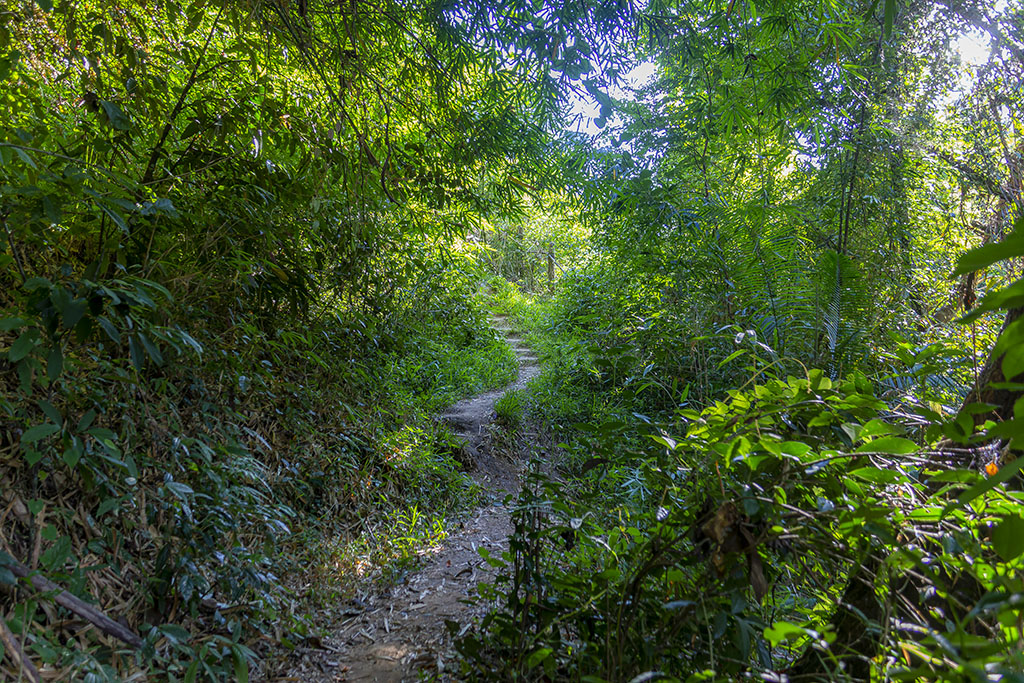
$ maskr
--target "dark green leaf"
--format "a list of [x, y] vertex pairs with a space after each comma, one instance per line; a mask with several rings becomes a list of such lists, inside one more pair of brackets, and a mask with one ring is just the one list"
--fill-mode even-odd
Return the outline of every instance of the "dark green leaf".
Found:
[[541, 648], [536, 650], [529, 655], [526, 662], [527, 668], [531, 669], [537, 666], [552, 654], [553, 650], [550, 648]]
[[63, 425], [63, 417], [57, 409], [47, 400], [38, 400], [37, 404], [41, 411], [53, 422], [58, 425]]
[[52, 382], [56, 381], [60, 376], [63, 370], [63, 354], [60, 346], [55, 346], [50, 349], [47, 358], [47, 378]]
[[20, 441], [24, 444], [32, 444], [61, 430], [59, 425], [51, 423], [44, 423], [27, 429], [22, 436]]
[[124, 131], [129, 129], [130, 123], [119, 105], [113, 102], [101, 99], [100, 103], [109, 121], [113, 128]]
[[188, 642], [191, 636], [189, 632], [183, 627], [173, 624], [166, 624], [158, 628], [160, 632], [173, 642], [180, 644], [184, 644]]
[[144, 366], [144, 358], [142, 346], [138, 340], [136, 335], [131, 335], [129, 338], [129, 353], [132, 364], [137, 372], [141, 372]]
[[17, 585], [17, 579], [8, 567], [9, 566], [0, 563], [0, 584], [13, 585]]
[[76, 427], [76, 431], [83, 431], [89, 428], [97, 416], [96, 410], [90, 409], [80, 419]]
[[747, 349], [740, 349], [733, 352], [718, 364], [717, 368], [721, 368], [730, 362], [738, 357], [747, 353]]
[[47, 195], [43, 197], [42, 202], [44, 213], [51, 224], [59, 224], [61, 221], [61, 213], [59, 201], [54, 197]]
[[1020, 516], [1007, 516], [992, 530], [992, 543], [996, 551], [1005, 561], [1009, 562], [1024, 553], [1024, 519]]
[[241, 683], [248, 683], [249, 677], [248, 664], [242, 652], [238, 650], [237, 646], [232, 646], [232, 657], [234, 666], [235, 680]]
[[1002, 361], [1002, 369], [1004, 376], [1007, 380], [1012, 380], [1022, 373], [1024, 373], [1024, 344], [1020, 344], [1009, 349], [1005, 354]]
[[121, 343], [120, 334], [116, 327], [107, 317], [99, 317], [98, 320], [100, 326], [112, 341], [117, 344]]
[[34, 349], [39, 337], [39, 331], [36, 329], [30, 329], [20, 335], [11, 347], [8, 353], [9, 362], [15, 363], [22, 360]]
[[73, 468], [78, 464], [84, 452], [80, 443], [75, 443], [64, 451], [62, 455], [62, 458], [69, 468]]
[[854, 477], [877, 484], [892, 484], [902, 479], [902, 475], [895, 471], [871, 467], [864, 467], [849, 472], [849, 476]]
[[26, 291], [32, 292], [42, 288], [48, 288], [52, 287], [52, 283], [47, 278], [39, 277], [30, 277], [25, 282], [23, 286]]
[[158, 366], [163, 365], [164, 359], [159, 349], [145, 334], [140, 332], [138, 335], [146, 352], [149, 356]]
[[891, 37], [893, 29], [897, 3], [896, 0], [885, 0], [884, 13], [884, 35], [887, 37]]
[[72, 329], [82, 318], [87, 310], [88, 303], [83, 299], [80, 298], [69, 301], [62, 311], [63, 324], [66, 329]]

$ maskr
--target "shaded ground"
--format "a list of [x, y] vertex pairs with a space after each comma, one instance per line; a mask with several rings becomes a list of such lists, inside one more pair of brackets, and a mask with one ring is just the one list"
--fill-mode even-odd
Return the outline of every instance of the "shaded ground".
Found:
[[443, 544], [424, 557], [424, 566], [386, 594], [366, 597], [365, 601], [353, 603], [336, 630], [321, 643], [322, 648], [307, 650], [288, 676], [271, 679], [277, 681], [379, 681], [383, 682], [416, 681], [422, 671], [444, 678], [455, 655], [446, 621], [453, 621], [464, 627], [486, 611], [487, 605], [469, 606], [463, 603], [481, 581], [488, 580], [493, 569], [483, 561], [477, 549], [484, 547], [497, 556], [506, 549], [510, 528], [510, 497], [518, 492], [521, 461], [511, 459], [493, 447], [490, 426], [494, 419], [494, 403], [509, 390], [520, 389], [539, 372], [535, 358], [520, 338], [513, 334], [502, 316], [492, 319], [496, 329], [506, 334], [521, 363], [517, 380], [507, 387], [461, 401], [440, 415], [466, 443], [465, 452], [474, 466], [469, 475], [485, 489], [487, 502], [450, 534]]

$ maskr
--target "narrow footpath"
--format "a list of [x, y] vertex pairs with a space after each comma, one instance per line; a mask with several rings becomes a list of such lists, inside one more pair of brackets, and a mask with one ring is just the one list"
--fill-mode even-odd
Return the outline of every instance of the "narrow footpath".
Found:
[[418, 681], [421, 671], [445, 680], [455, 655], [446, 621], [454, 621], [464, 628], [486, 612], [487, 605], [469, 606], [462, 601], [474, 594], [478, 584], [491, 578], [493, 570], [482, 558], [477, 550], [483, 546], [495, 556], [506, 550], [511, 527], [510, 510], [504, 499], [518, 492], [521, 469], [525, 463], [492, 450], [491, 433], [495, 402], [508, 391], [522, 388], [539, 372], [536, 358], [520, 337], [516, 336], [504, 316], [495, 316], [491, 321], [494, 328], [504, 334], [520, 360], [517, 380], [507, 387], [460, 401], [440, 415], [466, 443], [465, 452], [474, 466], [469, 475], [484, 489], [486, 502], [458, 526], [438, 548], [425, 558], [424, 566], [385, 595], [372, 596], [323, 643], [324, 650], [303, 659], [301, 675], [293, 679], [308, 683], [323, 681], [382, 682]]

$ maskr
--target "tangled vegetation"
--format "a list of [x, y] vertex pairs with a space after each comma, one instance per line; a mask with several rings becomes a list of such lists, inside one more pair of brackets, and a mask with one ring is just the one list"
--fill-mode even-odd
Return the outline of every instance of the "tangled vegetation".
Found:
[[496, 409], [506, 429], [539, 419], [562, 441], [562, 460], [527, 477], [515, 511], [512, 541], [483, 597], [499, 604], [475, 630], [457, 629], [464, 678], [508, 680], [1016, 680], [1023, 669], [1024, 529], [1019, 458], [1024, 360], [1023, 96], [1024, 10], [1016, 0], [649, 0], [293, 2], [8, 0], [0, 11], [0, 678], [33, 680], [247, 680], [317, 638], [319, 607], [348, 595], [357, 583], [390, 581], [474, 499], [456, 437], [431, 417], [458, 398], [507, 384], [515, 375], [515, 354], [488, 326], [489, 310], [510, 315], [542, 358], [543, 370], [526, 391], [506, 392]]

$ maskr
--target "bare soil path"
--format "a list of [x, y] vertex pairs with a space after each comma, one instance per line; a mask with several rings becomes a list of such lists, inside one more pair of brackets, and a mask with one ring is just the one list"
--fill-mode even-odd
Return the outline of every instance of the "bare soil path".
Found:
[[495, 329], [505, 334], [520, 360], [517, 381], [501, 390], [488, 392], [459, 402], [440, 415], [466, 443], [465, 451], [475, 465], [469, 475], [485, 490], [486, 504], [476, 510], [426, 559], [424, 566], [387, 594], [368, 597], [367, 601], [354, 607], [351, 614], [322, 644], [324, 649], [307, 653], [291, 676], [281, 679], [310, 683], [324, 681], [394, 682], [419, 680], [421, 674], [449, 680], [454, 652], [446, 620], [466, 625], [486, 610], [486, 605], [469, 606], [463, 602], [481, 581], [488, 580], [493, 570], [481, 557], [477, 549], [484, 547], [496, 556], [506, 549], [510, 528], [510, 507], [504, 502], [508, 495], [518, 493], [521, 463], [491, 449], [491, 429], [495, 402], [509, 390], [520, 389], [539, 372], [536, 358], [509, 326], [504, 316], [491, 319]]

